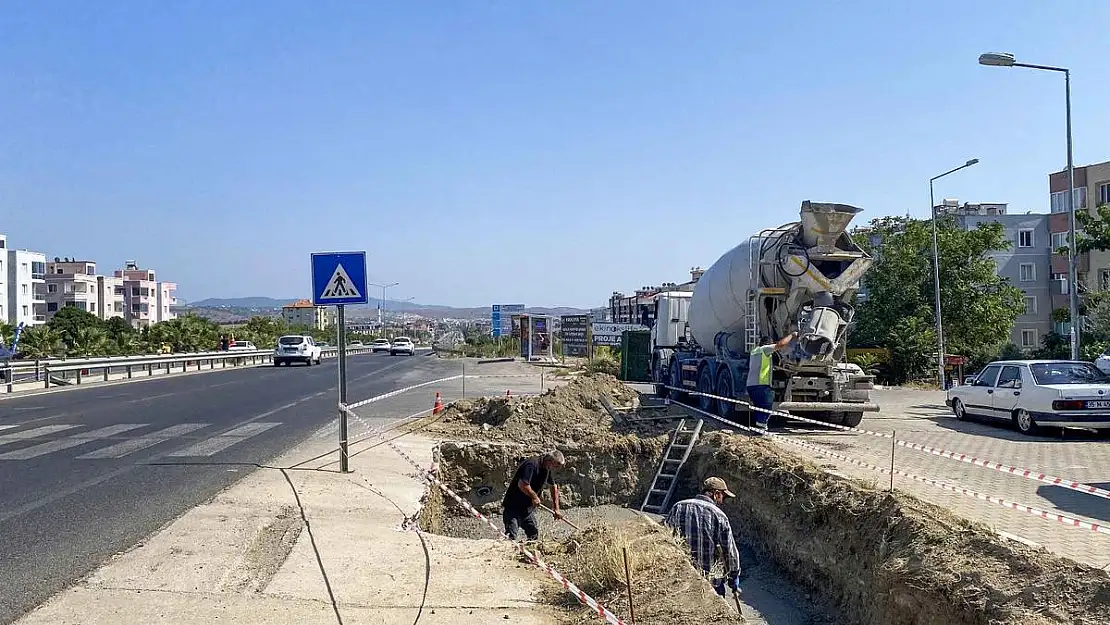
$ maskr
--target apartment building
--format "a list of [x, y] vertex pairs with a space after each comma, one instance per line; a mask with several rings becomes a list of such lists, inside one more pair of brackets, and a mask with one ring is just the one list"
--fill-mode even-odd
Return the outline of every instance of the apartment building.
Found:
[[100, 294], [100, 284], [95, 262], [70, 258], [55, 257], [52, 262], [47, 263], [45, 279], [46, 291], [45, 295], [47, 319], [51, 318], [62, 308], [73, 307], [104, 318], [105, 307]]
[[46, 318], [44, 281], [45, 267], [45, 257], [43, 253], [19, 249], [9, 249], [7, 237], [0, 234], [0, 320], [15, 325], [22, 323], [26, 325], [35, 325], [45, 323]]
[[329, 307], [315, 306], [310, 300], [300, 299], [282, 307], [282, 318], [284, 322], [292, 326], [306, 326], [322, 330], [334, 325], [333, 313]]
[[971, 230], [984, 223], [998, 223], [1003, 226], [1006, 239], [1010, 242], [1010, 248], [989, 254], [997, 266], [996, 272], [1024, 293], [1024, 310], [1015, 320], [1011, 340], [1017, 346], [1027, 350], [1040, 347], [1042, 337], [1053, 329], [1051, 314], [1054, 307], [1052, 291], [1052, 241], [1050, 235], [1049, 214], [1028, 212], [1010, 213], [1006, 203], [959, 204], [958, 200], [945, 200], [935, 209], [937, 214], [951, 216], [962, 229]]
[[177, 302], [174, 292], [178, 286], [174, 283], [158, 281], [154, 270], [140, 268], [135, 261], [126, 261], [123, 269], [115, 271], [113, 277], [120, 281], [122, 287], [124, 300], [124, 317], [134, 327], [146, 326], [176, 318], [176, 314], [170, 310]]
[[[1097, 214], [1097, 206], [1110, 203], [1110, 162], [1074, 167], [1074, 206], [1077, 211], [1086, 211], [1093, 216]], [[1053, 251], [1066, 248], [1068, 241], [1069, 223], [1067, 201], [1068, 178], [1066, 170], [1049, 173], [1050, 216], [1049, 225]], [[1077, 259], [1077, 278], [1081, 289], [1100, 290], [1110, 290], [1110, 250], [1096, 250], [1080, 254]], [[1052, 254], [1053, 308], [1067, 309], [1069, 305], [1068, 258], [1065, 254]], [[1068, 324], [1056, 324], [1056, 331], [1066, 334], [1070, 329]]]

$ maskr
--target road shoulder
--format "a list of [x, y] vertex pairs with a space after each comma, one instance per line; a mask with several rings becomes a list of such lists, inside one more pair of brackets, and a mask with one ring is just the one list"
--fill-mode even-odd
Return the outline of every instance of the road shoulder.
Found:
[[[404, 530], [405, 518], [415, 516], [425, 489], [402, 458], [384, 447], [352, 458], [353, 473], [344, 475], [331, 470], [311, 470], [334, 459], [326, 458], [295, 470], [261, 469], [181, 517], [128, 552], [119, 555], [82, 582], [59, 594], [18, 621], [20, 625], [167, 623], [185, 625], [229, 622], [249, 624], [338, 622], [336, 610], [344, 623], [410, 624], [422, 608], [421, 623], [505, 623], [545, 625], [555, 622], [552, 609], [533, 599], [543, 581], [538, 571], [518, 564], [509, 545], [493, 540], [465, 540]], [[330, 450], [335, 444], [315, 437], [273, 462], [274, 467], [287, 467]], [[430, 464], [433, 441], [414, 437], [398, 441], [416, 460]]]

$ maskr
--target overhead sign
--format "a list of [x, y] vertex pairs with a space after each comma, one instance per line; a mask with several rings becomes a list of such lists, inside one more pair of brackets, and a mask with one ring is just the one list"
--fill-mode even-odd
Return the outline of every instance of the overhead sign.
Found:
[[368, 304], [368, 298], [366, 262], [365, 252], [337, 252], [333, 253], [315, 253], [311, 254], [313, 303], [318, 306], [358, 304]]
[[521, 304], [493, 304], [491, 308], [491, 317], [492, 337], [510, 336], [513, 330], [512, 317], [521, 313], [525, 310], [525, 305]]
[[649, 328], [640, 324], [622, 323], [591, 323], [592, 343], [596, 345], [619, 346], [621, 342], [621, 336], [624, 331], [649, 330]]
[[561, 317], [562, 350], [564, 356], [581, 357], [588, 356], [590, 315], [568, 315]]

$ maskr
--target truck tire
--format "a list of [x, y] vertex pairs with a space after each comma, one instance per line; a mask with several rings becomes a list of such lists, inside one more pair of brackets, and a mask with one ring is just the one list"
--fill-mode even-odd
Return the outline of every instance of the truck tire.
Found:
[[841, 425], [854, 428], [859, 426], [864, 415], [864, 412], [850, 412], [846, 413], [842, 413], [840, 421]]
[[[734, 398], [735, 394], [732, 381], [732, 377], [727, 367], [722, 367], [718, 374], [715, 394], [724, 397]], [[736, 412], [737, 405], [733, 402], [717, 400], [717, 414], [723, 418], [732, 419], [736, 417]]]
[[682, 383], [680, 369], [680, 365], [678, 359], [672, 360], [669, 374], [669, 386], [674, 387], [668, 391], [671, 400], [681, 402], [686, 399], [686, 393], [679, 390], [673, 390], [673, 389], [682, 388]]
[[717, 405], [718, 401], [703, 394], [710, 395], [715, 394], [715, 387], [710, 366], [704, 365], [699, 372], [697, 380], [697, 391], [702, 394], [697, 396], [699, 408], [706, 412], [716, 412]]

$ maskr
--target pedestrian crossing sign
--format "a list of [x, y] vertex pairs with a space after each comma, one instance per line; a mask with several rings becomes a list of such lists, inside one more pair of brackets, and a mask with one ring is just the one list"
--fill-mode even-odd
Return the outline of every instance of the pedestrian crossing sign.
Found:
[[318, 306], [357, 304], [368, 304], [367, 278], [365, 252], [330, 252], [311, 254], [313, 297], [313, 303]]

